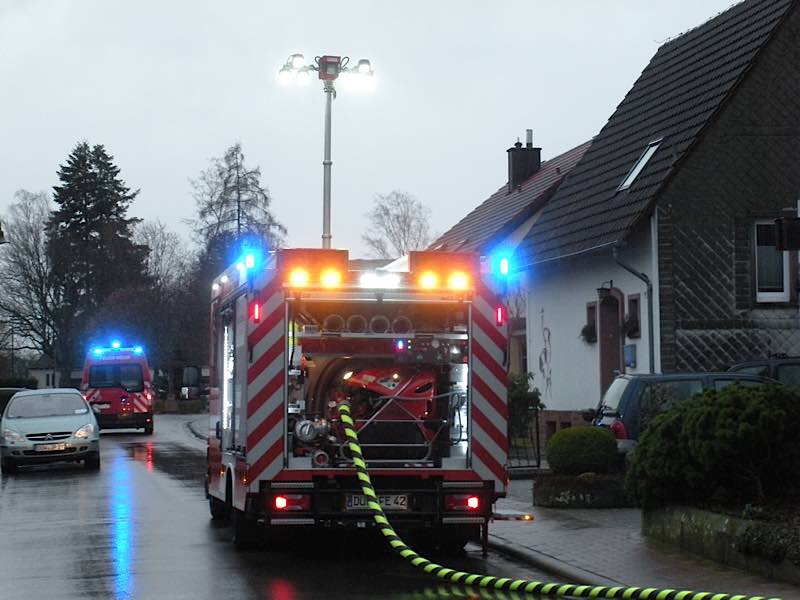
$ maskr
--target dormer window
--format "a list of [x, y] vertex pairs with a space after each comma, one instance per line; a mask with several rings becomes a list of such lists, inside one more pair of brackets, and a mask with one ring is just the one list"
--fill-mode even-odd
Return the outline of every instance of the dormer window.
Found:
[[650, 142], [635, 164], [628, 173], [620, 185], [617, 191], [625, 190], [629, 188], [644, 168], [655, 153], [659, 146], [663, 138]]

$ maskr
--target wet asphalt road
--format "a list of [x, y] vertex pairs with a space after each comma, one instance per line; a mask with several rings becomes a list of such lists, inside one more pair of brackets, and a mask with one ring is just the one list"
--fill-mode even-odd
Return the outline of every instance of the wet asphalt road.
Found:
[[[102, 470], [96, 473], [84, 471], [80, 465], [65, 464], [29, 469], [0, 479], [0, 598], [227, 599], [382, 598], [509, 597], [442, 586], [408, 566], [382, 547], [369, 533], [326, 539], [297, 540], [291, 548], [238, 552], [230, 542], [230, 529], [211, 522], [203, 492], [204, 446], [186, 430], [187, 417], [164, 416], [156, 423], [156, 434], [150, 438], [134, 432], [104, 432], [101, 440]], [[551, 581], [552, 577], [494, 554], [483, 560], [477, 547], [470, 547], [462, 557], [434, 557], [459, 570]]]

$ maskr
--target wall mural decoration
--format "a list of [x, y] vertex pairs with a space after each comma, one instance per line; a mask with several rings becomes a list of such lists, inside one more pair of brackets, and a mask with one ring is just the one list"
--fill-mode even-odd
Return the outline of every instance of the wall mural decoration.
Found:
[[542, 339], [542, 349], [539, 354], [539, 371], [544, 387], [543, 394], [543, 398], [548, 401], [552, 399], [552, 378], [551, 355], [551, 331], [545, 324], [544, 309], [540, 309], [540, 320]]

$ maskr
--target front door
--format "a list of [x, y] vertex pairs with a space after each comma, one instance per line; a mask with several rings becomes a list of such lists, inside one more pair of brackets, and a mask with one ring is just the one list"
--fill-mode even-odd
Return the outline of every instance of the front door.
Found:
[[601, 394], [605, 393], [616, 376], [622, 372], [622, 358], [620, 312], [620, 302], [615, 296], [611, 295], [599, 301], [599, 328], [598, 337], [600, 357], [600, 372]]

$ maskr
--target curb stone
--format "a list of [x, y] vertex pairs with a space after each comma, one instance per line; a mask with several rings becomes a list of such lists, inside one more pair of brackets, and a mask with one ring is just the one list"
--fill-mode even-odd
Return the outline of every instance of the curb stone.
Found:
[[196, 438], [203, 441], [207, 441], [207, 434], [203, 434], [196, 429], [196, 424], [204, 421], [204, 418], [200, 418], [192, 421], [187, 421], [185, 426], [192, 435]]
[[612, 587], [624, 585], [624, 583], [568, 564], [545, 554], [513, 543], [499, 536], [490, 533], [488, 546], [496, 551], [528, 564], [562, 579], [566, 582], [586, 585]]

